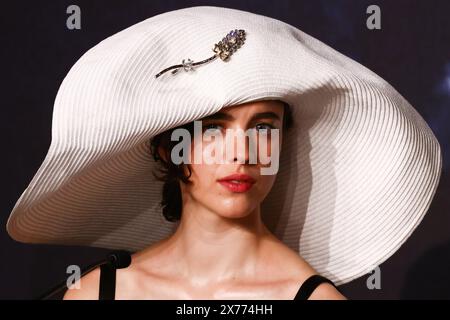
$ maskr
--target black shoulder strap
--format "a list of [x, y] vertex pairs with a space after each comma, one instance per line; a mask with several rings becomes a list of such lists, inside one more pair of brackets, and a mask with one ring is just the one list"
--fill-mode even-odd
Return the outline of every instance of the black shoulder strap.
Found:
[[115, 298], [116, 275], [116, 268], [108, 264], [103, 264], [105, 265], [101, 265], [100, 273], [99, 296], [99, 300], [114, 300]]
[[303, 282], [294, 299], [295, 300], [307, 300], [316, 288], [316, 287], [322, 283], [326, 282], [331, 284], [336, 287], [334, 283], [330, 280], [325, 277], [324, 277], [320, 275], [316, 274], [311, 276]]

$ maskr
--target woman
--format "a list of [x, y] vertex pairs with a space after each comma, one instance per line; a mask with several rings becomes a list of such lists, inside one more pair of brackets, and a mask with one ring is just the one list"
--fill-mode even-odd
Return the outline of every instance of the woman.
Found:
[[[24, 242], [90, 246], [126, 250], [133, 253], [131, 266], [117, 271], [116, 299], [174, 298], [292, 299], [296, 296], [313, 299], [344, 299], [334, 287], [367, 274], [388, 258], [408, 239], [427, 211], [439, 181], [442, 161], [439, 143], [430, 128], [409, 103], [389, 84], [370, 70], [294, 27], [275, 19], [235, 9], [201, 6], [171, 11], [145, 20], [102, 41], [80, 58], [63, 81], [56, 97], [52, 125], [52, 143], [44, 163], [16, 204], [8, 221], [7, 230], [14, 239]], [[98, 298], [100, 276], [98, 268], [81, 279], [82, 289], [68, 291], [65, 298]], [[227, 129], [232, 132], [253, 129], [257, 136], [249, 135], [248, 148], [230, 148], [236, 151], [232, 158], [227, 151], [221, 162], [197, 162], [198, 158], [220, 159], [229, 143]], [[255, 163], [251, 140], [270, 156], [269, 162], [258, 151]], [[187, 153], [181, 138], [186, 131], [194, 134]], [[195, 121], [203, 119], [203, 141], [196, 133]], [[162, 181], [154, 180], [151, 174], [163, 165]], [[173, 131], [180, 141], [168, 140]]]
[[[308, 263], [271, 233], [261, 220], [260, 205], [273, 185], [276, 175], [261, 175], [261, 163], [249, 164], [249, 147], [237, 151], [233, 159], [228, 159], [227, 163], [208, 164], [204, 163], [187, 165], [191, 168], [190, 185], [180, 179], [178, 188], [169, 182], [177, 173], [168, 171], [166, 178], [165, 207], [163, 212], [167, 219], [173, 220], [181, 217], [181, 223], [173, 235], [144, 250], [132, 255], [132, 263], [128, 268], [120, 269], [117, 275], [116, 299], [294, 299], [304, 280], [317, 273]], [[282, 129], [287, 130], [290, 120], [288, 106], [279, 101], [270, 100], [248, 103], [243, 106], [228, 107], [202, 121], [202, 130], [218, 130], [225, 133], [227, 129], [244, 131], [253, 128], [257, 130]], [[81, 279], [80, 290], [68, 290], [64, 299], [99, 299], [100, 267]], [[332, 284], [324, 282], [312, 294], [310, 299], [342, 299], [343, 297]], [[155, 149], [160, 148], [160, 157], [170, 162], [171, 150], [163, 150], [161, 145], [168, 145], [172, 130], [153, 139]], [[242, 179], [239, 184], [223, 179], [233, 174], [247, 175], [236, 179]], [[217, 141], [203, 141], [201, 148], [204, 156], [211, 144]], [[193, 139], [191, 156], [198, 145]], [[165, 164], [167, 168], [174, 167], [173, 163]], [[221, 151], [225, 152], [226, 146], [222, 144]], [[277, 143], [269, 138], [268, 144]], [[177, 197], [181, 188], [181, 200]], [[236, 189], [238, 185], [246, 188]], [[252, 178], [252, 183], [245, 182]]]

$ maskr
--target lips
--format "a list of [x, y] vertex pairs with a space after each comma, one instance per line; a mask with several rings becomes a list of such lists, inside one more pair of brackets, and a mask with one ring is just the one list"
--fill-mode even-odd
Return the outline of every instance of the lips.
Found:
[[233, 192], [245, 192], [249, 190], [253, 185], [256, 181], [251, 176], [244, 174], [233, 174], [218, 180], [219, 183], [230, 191]]

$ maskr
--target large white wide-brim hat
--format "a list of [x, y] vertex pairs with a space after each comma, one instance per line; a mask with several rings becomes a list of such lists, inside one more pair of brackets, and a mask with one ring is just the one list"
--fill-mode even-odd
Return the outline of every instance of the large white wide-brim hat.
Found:
[[[162, 182], [156, 181], [151, 173], [157, 167], [149, 152], [149, 138], [163, 131], [214, 113], [227, 106], [265, 99], [280, 99], [292, 106], [295, 126], [285, 135], [277, 179], [273, 188], [262, 204], [263, 220], [273, 233], [302, 256], [318, 271], [339, 285], [365, 274], [391, 256], [408, 238], [427, 212], [438, 184], [442, 162], [439, 144], [428, 125], [410, 104], [387, 82], [363, 66], [289, 24], [264, 16], [228, 8], [200, 6], [172, 11], [152, 17], [107, 38], [85, 53], [73, 66], [61, 84], [54, 104], [51, 145], [42, 165], [14, 207], [6, 227], [11, 237], [20, 242], [95, 246], [114, 249], [139, 250], [167, 236], [174, 231], [176, 224], [165, 221], [160, 206]], [[181, 70], [176, 74], [167, 73], [155, 79], [158, 72], [187, 58], [200, 61], [214, 54], [212, 47], [234, 28], [246, 31], [245, 43], [226, 61], [217, 59], [188, 72]]]

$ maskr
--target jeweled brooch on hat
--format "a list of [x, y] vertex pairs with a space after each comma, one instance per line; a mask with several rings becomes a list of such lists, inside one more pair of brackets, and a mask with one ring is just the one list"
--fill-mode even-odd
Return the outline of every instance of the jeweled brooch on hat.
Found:
[[186, 71], [192, 71], [196, 66], [207, 63], [214, 60], [218, 57], [224, 61], [227, 61], [232, 54], [239, 48], [241, 47], [245, 40], [245, 30], [238, 30], [236, 29], [229, 32], [221, 41], [214, 45], [212, 50], [216, 53], [211, 57], [206, 59], [198, 62], [195, 62], [190, 59], [183, 59], [181, 64], [174, 65], [167, 68], [161, 71], [154, 76], [157, 78], [164, 73], [170, 70], [175, 69], [170, 73], [174, 74], [178, 72], [182, 68]]

